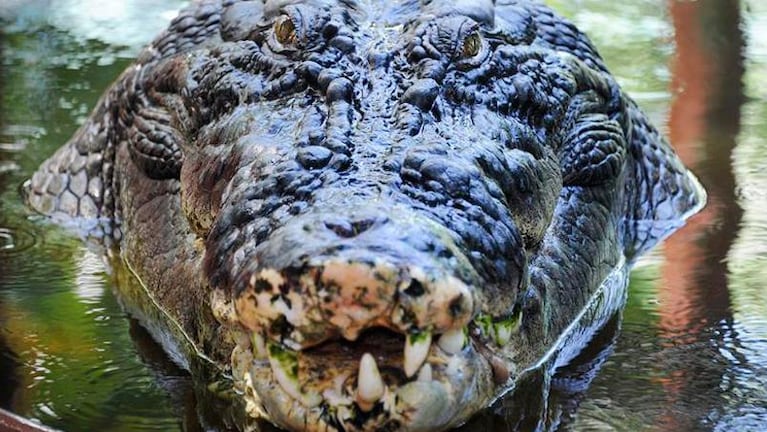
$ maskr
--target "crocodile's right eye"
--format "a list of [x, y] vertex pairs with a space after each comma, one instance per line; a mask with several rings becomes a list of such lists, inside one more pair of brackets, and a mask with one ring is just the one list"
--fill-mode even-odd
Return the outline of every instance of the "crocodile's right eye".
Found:
[[297, 36], [296, 27], [293, 21], [290, 17], [284, 16], [275, 23], [274, 30], [275, 37], [280, 44], [288, 46], [295, 45], [297, 42]]

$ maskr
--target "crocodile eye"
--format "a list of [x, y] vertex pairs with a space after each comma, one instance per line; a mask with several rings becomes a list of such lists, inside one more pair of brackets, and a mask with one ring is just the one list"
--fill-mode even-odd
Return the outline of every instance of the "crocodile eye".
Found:
[[462, 47], [461, 56], [463, 58], [470, 58], [474, 57], [480, 53], [482, 46], [482, 40], [478, 31], [474, 31], [464, 39]]
[[274, 31], [275, 35], [278, 42], [283, 45], [294, 45], [297, 41], [296, 27], [292, 19], [288, 17], [284, 17], [275, 23]]

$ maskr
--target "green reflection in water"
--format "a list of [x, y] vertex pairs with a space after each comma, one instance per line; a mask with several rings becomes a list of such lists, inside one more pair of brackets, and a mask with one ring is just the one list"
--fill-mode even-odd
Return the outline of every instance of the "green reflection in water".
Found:
[[42, 161], [71, 136], [103, 91], [130, 62], [139, 47], [111, 46], [49, 26], [44, 11], [35, 10], [13, 25], [5, 26], [0, 46], [0, 165], [11, 168], [0, 172], [0, 225], [11, 237], [15, 248], [0, 251], [0, 350], [5, 358], [3, 365], [15, 365], [13, 377], [2, 382], [14, 383], [14, 388], [3, 388], [0, 401], [16, 412], [64, 430], [179, 430], [181, 422], [179, 413], [162, 384], [139, 356], [131, 336], [131, 325], [111, 291], [111, 280], [98, 256], [84, 248], [81, 241], [54, 227], [41, 225], [29, 216], [20, 199], [17, 187]]
[[[25, 275], [23, 280], [13, 280], [14, 271], [10, 271], [10, 281], [6, 280], [2, 294], [2, 337], [22, 365], [17, 374], [22, 376], [23, 386], [16, 393], [13, 403], [14, 410], [65, 430], [132, 430], [140, 429], [170, 430], [177, 424], [176, 416], [170, 408], [166, 393], [158, 388], [154, 379], [135, 353], [125, 317], [108, 288], [109, 284], [99, 257], [83, 249], [78, 243], [38, 244], [25, 259], [34, 258], [36, 278]], [[150, 420], [152, 425], [140, 426]], [[134, 423], [130, 418], [143, 419]]]
[[669, 99], [668, 84], [670, 77], [667, 60], [673, 52], [673, 46], [671, 42], [673, 31], [666, 15], [665, 1], [659, 0], [619, 1], [579, 0], [546, 0], [545, 2], [563, 15], [574, 21], [580, 29], [586, 33], [598, 49], [610, 70], [616, 77], [621, 86], [646, 109], [657, 115], [653, 116], [655, 121], [663, 121], [661, 117]]

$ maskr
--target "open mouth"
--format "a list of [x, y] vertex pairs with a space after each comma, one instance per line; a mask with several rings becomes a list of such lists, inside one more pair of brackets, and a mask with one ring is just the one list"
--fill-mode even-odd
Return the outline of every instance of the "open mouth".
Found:
[[407, 335], [381, 327], [366, 329], [354, 342], [338, 337], [301, 350], [293, 350], [282, 344], [268, 340], [258, 333], [251, 332], [247, 342], [241, 343], [232, 360], [235, 376], [241, 376], [260, 409], [278, 423], [288, 427], [307, 428], [307, 424], [314, 422], [322, 427], [311, 426], [307, 430], [371, 430], [427, 427], [431, 429], [441, 429], [457, 424], [482, 405], [486, 405], [493, 397], [497, 386], [507, 383], [510, 375], [505, 357], [500, 354], [498, 328], [511, 333], [513, 328], [485, 322], [481, 317], [464, 327], [436, 335], [425, 333]]
[[521, 320], [518, 307], [507, 316], [493, 317], [477, 311], [476, 289], [441, 268], [394, 264], [390, 261], [330, 258], [299, 267], [256, 269], [241, 278], [242, 287], [231, 301], [222, 292], [219, 300], [229, 304], [226, 320], [242, 333], [232, 356], [233, 375], [258, 415], [269, 417], [274, 422], [290, 429], [321, 430], [444, 429], [465, 419], [496, 396], [498, 386], [507, 384], [510, 376], [507, 347]]

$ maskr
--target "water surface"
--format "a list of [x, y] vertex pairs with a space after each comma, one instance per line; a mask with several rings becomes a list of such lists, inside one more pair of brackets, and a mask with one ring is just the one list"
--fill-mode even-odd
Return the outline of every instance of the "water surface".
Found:
[[[685, 162], [696, 172], [709, 193], [709, 206], [640, 263], [632, 274], [628, 303], [622, 317], [616, 317], [572, 366], [541, 386], [552, 391], [541, 407], [529, 407], [520, 415], [519, 400], [536, 400], [521, 394], [474, 420], [465, 430], [507, 430], [531, 428], [538, 419], [511, 422], [532, 412], [546, 417], [550, 429], [617, 431], [767, 431], [767, 183], [767, 2], [722, 0], [550, 1], [552, 5], [589, 33], [620, 82], [668, 135]], [[80, 125], [104, 89], [184, 2], [141, 0], [104, 1], [48, 0], [0, 0], [0, 275], [0, 406], [60, 429], [70, 431], [203, 430], [195, 411], [195, 396], [187, 375], [167, 359], [137, 323], [126, 316], [111, 290], [112, 276], [99, 255], [65, 232], [43, 223], [24, 209], [17, 188]]]

